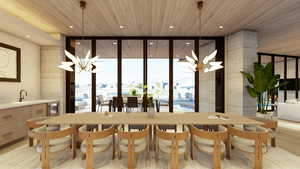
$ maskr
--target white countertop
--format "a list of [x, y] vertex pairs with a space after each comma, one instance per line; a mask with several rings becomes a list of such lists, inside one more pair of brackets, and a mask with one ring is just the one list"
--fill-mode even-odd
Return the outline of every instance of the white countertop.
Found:
[[60, 101], [58, 100], [33, 100], [31, 101], [16, 102], [2, 103], [0, 105], [0, 110], [3, 109], [7, 109], [21, 107], [33, 105], [40, 104], [51, 103]]

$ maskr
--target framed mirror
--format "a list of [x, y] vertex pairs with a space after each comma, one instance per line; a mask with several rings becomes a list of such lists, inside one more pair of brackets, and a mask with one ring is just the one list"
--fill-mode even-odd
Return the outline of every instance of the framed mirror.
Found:
[[11, 82], [21, 82], [21, 49], [16, 47], [12, 46], [2, 43], [0, 43], [0, 81]]

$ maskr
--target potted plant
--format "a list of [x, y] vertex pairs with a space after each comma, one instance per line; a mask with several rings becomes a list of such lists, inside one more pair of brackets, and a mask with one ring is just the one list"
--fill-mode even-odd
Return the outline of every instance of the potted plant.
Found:
[[257, 99], [258, 105], [258, 112], [262, 113], [263, 114], [267, 114], [267, 110], [269, 103], [270, 99], [270, 95], [275, 92], [278, 88], [287, 84], [287, 82], [286, 82], [279, 84], [280, 76], [279, 74], [274, 75], [272, 69], [273, 71], [273, 67], [272, 63], [269, 63], [265, 66], [259, 63], [254, 63], [254, 73], [252, 74], [244, 72], [241, 72], [246, 79], [248, 80], [249, 84], [250, 85], [246, 85], [247, 90], [250, 96], [256, 99]]

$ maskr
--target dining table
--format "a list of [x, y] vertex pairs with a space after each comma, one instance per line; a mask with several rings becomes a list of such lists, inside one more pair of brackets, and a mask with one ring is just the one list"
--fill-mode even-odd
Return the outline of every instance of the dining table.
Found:
[[[219, 113], [213, 112], [209, 113], [193, 112], [180, 112], [176, 113], [166, 112], [157, 112], [151, 115], [147, 112], [107, 112], [103, 113], [95, 112], [87, 112], [85, 113], [69, 113], [58, 116], [52, 117], [43, 121], [39, 122], [39, 124], [50, 125], [68, 125], [76, 127], [83, 125], [119, 125], [123, 124], [138, 125], [152, 125], [150, 126], [159, 125], [245, 125], [243, 124], [252, 125], [263, 125], [264, 123], [260, 121], [246, 117], [241, 115], [228, 113]], [[74, 134], [72, 139], [74, 143], [77, 143], [77, 136], [78, 135]], [[76, 151], [77, 150], [73, 149], [74, 158], [76, 155]]]

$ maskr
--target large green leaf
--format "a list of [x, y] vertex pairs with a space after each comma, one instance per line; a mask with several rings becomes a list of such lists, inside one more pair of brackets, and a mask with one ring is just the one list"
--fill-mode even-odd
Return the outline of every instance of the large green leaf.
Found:
[[249, 86], [246, 86], [248, 92], [251, 97], [255, 98], [259, 96], [255, 89]]
[[247, 77], [246, 78], [250, 84], [253, 84], [254, 80], [253, 76], [249, 73], [248, 73], [241, 71], [241, 73], [245, 76], [243, 77]]

